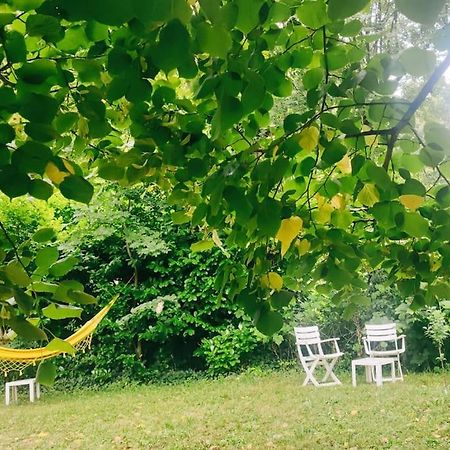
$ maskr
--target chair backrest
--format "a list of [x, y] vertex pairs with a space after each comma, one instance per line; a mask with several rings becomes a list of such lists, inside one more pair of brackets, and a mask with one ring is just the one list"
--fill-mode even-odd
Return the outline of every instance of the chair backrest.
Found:
[[375, 342], [396, 341], [397, 337], [396, 323], [386, 323], [388, 324], [375, 325], [367, 324], [365, 325], [366, 333], [366, 337], [368, 341]]
[[294, 330], [299, 358], [303, 365], [305, 364], [305, 357], [314, 357], [323, 355], [323, 351], [320, 342], [320, 335], [318, 326], [310, 326], [308, 327], [295, 327]]
[[309, 327], [295, 327], [294, 330], [297, 344], [300, 345], [314, 344], [320, 342], [320, 335], [318, 326], [311, 326]]

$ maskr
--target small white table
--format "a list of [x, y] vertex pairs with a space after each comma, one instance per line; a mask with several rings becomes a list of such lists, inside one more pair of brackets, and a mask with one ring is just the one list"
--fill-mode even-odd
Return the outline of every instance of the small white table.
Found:
[[396, 358], [377, 358], [367, 357], [365, 358], [357, 359], [352, 361], [352, 385], [356, 387], [356, 366], [365, 366], [366, 376], [366, 381], [370, 383], [372, 380], [372, 369], [375, 368], [375, 381], [377, 386], [382, 386], [383, 382], [382, 371], [382, 366], [391, 364], [391, 378], [387, 380], [395, 380], [395, 366]]
[[26, 379], [13, 381], [5, 383], [5, 404], [9, 406], [11, 399], [17, 401], [18, 397], [17, 392], [18, 394], [18, 386], [24, 386], [29, 385], [29, 393], [30, 401], [34, 402], [36, 398], [39, 399], [40, 397], [40, 385], [36, 382], [36, 378]]

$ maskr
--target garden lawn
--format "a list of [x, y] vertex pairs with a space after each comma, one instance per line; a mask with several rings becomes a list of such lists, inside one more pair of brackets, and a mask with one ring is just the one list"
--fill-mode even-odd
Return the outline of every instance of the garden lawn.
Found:
[[450, 375], [408, 375], [403, 383], [387, 384], [380, 388], [362, 383], [355, 388], [351, 387], [350, 380], [344, 377], [344, 386], [320, 388], [302, 387], [303, 375], [295, 370], [262, 375], [248, 374], [211, 381], [203, 380], [168, 386], [134, 386], [123, 388], [108, 388], [101, 392], [81, 391], [68, 394], [46, 391], [40, 401], [31, 405], [23, 398], [19, 405], [0, 406], [0, 449], [241, 449], [331, 449], [335, 448], [368, 449], [450, 449], [450, 396], [444, 393], [444, 382]]

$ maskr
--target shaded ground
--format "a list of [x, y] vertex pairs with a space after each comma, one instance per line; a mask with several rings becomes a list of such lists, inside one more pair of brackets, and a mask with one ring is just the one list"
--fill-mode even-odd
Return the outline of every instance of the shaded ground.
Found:
[[22, 403], [10, 407], [0, 406], [0, 449], [229, 449], [384, 449], [450, 449], [450, 395], [444, 393], [444, 381], [449, 375], [409, 375], [403, 383], [385, 384], [383, 388], [361, 384], [353, 389], [346, 378], [343, 386], [318, 389], [313, 387], [301, 388], [303, 376], [300, 372], [269, 373], [265, 376], [243, 375], [215, 381], [199, 381], [173, 386], [146, 386], [108, 389], [102, 392], [85, 391], [67, 394], [44, 392], [43, 398], [35, 404]]

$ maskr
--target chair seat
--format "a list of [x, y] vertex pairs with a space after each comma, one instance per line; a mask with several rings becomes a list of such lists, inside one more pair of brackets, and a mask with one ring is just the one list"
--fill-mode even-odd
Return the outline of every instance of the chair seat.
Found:
[[384, 350], [372, 351], [370, 352], [370, 356], [376, 357], [377, 356], [381, 356], [379, 357], [386, 356], [397, 356], [404, 352], [402, 350], [398, 350], [394, 349], [392, 350]]
[[304, 360], [309, 362], [310, 361], [328, 359], [333, 359], [341, 356], [344, 354], [341, 352], [337, 353], [333, 353], [321, 355], [313, 355], [303, 356], [303, 358]]

